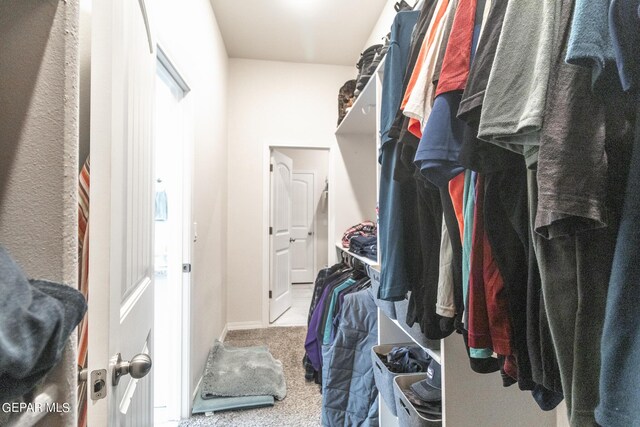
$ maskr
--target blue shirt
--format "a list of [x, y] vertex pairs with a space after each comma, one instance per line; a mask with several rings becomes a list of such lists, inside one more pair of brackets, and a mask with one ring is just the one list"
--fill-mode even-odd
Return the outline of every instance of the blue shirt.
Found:
[[384, 66], [384, 80], [382, 89], [381, 104], [380, 134], [381, 140], [381, 148], [392, 139], [389, 134], [399, 108], [403, 95], [402, 91], [404, 75], [408, 62], [412, 33], [420, 14], [420, 11], [405, 11], [397, 13], [391, 29], [390, 43]]

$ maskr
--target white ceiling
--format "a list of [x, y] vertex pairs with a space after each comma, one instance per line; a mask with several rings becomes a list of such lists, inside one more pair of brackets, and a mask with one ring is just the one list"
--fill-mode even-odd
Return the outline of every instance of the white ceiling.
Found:
[[229, 56], [233, 58], [243, 58], [342, 65], [355, 65], [364, 46], [381, 13], [386, 0], [211, 0], [212, 4]]

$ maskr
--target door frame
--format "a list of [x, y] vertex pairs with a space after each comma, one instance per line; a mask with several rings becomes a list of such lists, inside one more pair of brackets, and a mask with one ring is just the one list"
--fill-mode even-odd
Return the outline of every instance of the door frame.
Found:
[[[313, 271], [317, 271], [318, 266], [317, 265], [317, 224], [315, 220], [315, 210], [314, 210], [312, 219], [313, 223], [313, 263], [312, 267]], [[317, 170], [312, 170], [304, 169], [296, 170], [294, 165], [294, 167], [292, 170], [292, 178], [296, 173], [305, 174], [310, 174], [313, 176], [314, 188], [312, 189], [314, 198], [315, 198], [315, 188], [317, 176]]]
[[[183, 156], [183, 165], [182, 188], [183, 196], [182, 217], [183, 223], [182, 262], [192, 264], [193, 245], [195, 238], [192, 226], [194, 169], [193, 165], [194, 139], [194, 113], [190, 87], [185, 74], [176, 63], [164, 44], [159, 41], [156, 44], [156, 63], [165, 69], [184, 93], [183, 97], [180, 102], [183, 103], [183, 111], [182, 122], [184, 147]], [[179, 418], [184, 419], [190, 417], [192, 404], [191, 375], [191, 273], [182, 273], [182, 290], [180, 300], [177, 305], [181, 323], [179, 367], [180, 371], [179, 410]]]
[[335, 180], [335, 169], [334, 165], [337, 155], [334, 143], [330, 143], [326, 145], [302, 145], [298, 142], [276, 141], [264, 141], [263, 146], [262, 173], [263, 194], [262, 201], [263, 206], [262, 213], [262, 295], [262, 327], [269, 327], [269, 299], [270, 277], [270, 238], [269, 234], [270, 218], [270, 171], [271, 151], [279, 149], [304, 149], [323, 150], [328, 153], [328, 182], [329, 188], [327, 212], [328, 218], [328, 234], [329, 238], [328, 247], [328, 256], [329, 264], [335, 257], [335, 250], [330, 240], [335, 234], [335, 219], [332, 211], [334, 191], [330, 191]]

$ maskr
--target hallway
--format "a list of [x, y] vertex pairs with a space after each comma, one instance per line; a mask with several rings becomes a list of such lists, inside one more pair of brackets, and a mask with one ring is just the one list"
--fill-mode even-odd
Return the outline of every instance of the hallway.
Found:
[[273, 322], [270, 326], [275, 327], [282, 326], [306, 326], [310, 303], [312, 298], [314, 285], [311, 283], [307, 284], [293, 284], [292, 287], [293, 302], [291, 307], [286, 312]]

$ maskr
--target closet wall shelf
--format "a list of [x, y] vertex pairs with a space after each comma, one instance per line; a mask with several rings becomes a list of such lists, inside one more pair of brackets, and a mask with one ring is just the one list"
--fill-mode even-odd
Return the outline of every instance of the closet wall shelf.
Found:
[[[390, 321], [408, 337], [412, 341], [426, 351], [438, 364], [442, 363], [441, 355], [441, 351], [438, 349], [432, 349], [425, 346], [417, 340], [411, 335], [408, 332], [401, 323], [394, 319], [386, 318]], [[381, 316], [386, 316], [382, 313]]]
[[356, 253], [351, 252], [346, 248], [343, 247], [341, 241], [337, 241], [339, 242], [336, 242], [336, 247], [341, 251], [357, 259], [367, 265], [374, 266], [378, 266], [378, 270], [379, 268], [378, 264], [376, 260], [372, 260], [364, 256], [355, 254]]
[[338, 135], [375, 135], [376, 123], [376, 80], [375, 76], [384, 66], [384, 57], [361, 93], [359, 95], [351, 109], [337, 128], [335, 134]]

